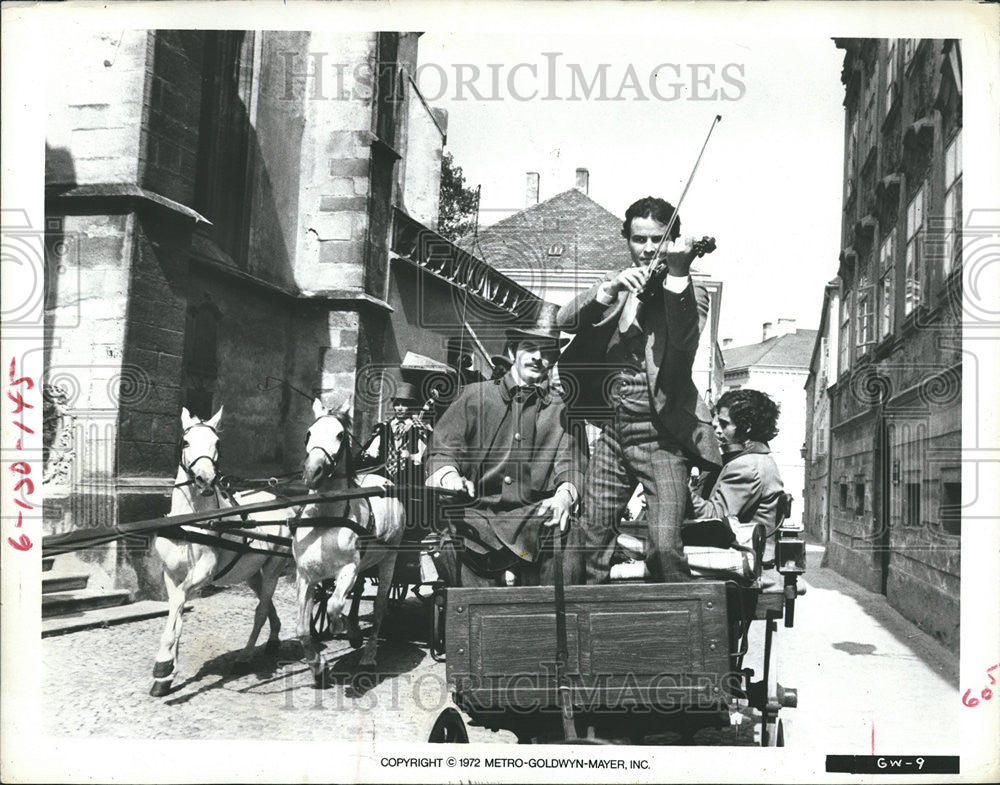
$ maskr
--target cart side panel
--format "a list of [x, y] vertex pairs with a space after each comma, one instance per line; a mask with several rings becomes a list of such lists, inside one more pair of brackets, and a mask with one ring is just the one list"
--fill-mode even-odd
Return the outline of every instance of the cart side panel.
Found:
[[[687, 583], [566, 587], [567, 669], [574, 704], [582, 708], [626, 708], [632, 706], [658, 706], [668, 710], [696, 706], [714, 709], [727, 697], [729, 640], [725, 582], [695, 582]], [[489, 710], [553, 708], [556, 704], [556, 643], [553, 587], [449, 589], [447, 600], [447, 676], [461, 702], [480, 714]]]

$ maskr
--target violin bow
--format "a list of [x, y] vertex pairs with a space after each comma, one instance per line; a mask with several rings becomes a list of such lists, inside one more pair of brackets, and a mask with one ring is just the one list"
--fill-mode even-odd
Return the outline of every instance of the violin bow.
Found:
[[659, 257], [663, 245], [670, 236], [672, 229], [676, 222], [680, 208], [689, 189], [716, 124], [721, 121], [721, 115], [717, 114], [714, 119], [677, 204], [667, 225], [666, 231], [657, 247], [656, 251], [647, 268], [647, 273], [651, 275], [660, 260]]

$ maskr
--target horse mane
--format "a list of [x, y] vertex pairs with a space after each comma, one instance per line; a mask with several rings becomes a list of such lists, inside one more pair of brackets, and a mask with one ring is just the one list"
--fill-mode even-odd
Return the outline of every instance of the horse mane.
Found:
[[353, 439], [350, 420], [349, 416], [345, 413], [333, 413], [343, 427], [344, 435], [338, 453], [335, 457], [336, 465], [338, 469], [338, 474], [342, 473], [352, 484], [355, 480], [355, 472], [354, 467], [355, 461], [355, 457], [352, 449], [350, 443]]

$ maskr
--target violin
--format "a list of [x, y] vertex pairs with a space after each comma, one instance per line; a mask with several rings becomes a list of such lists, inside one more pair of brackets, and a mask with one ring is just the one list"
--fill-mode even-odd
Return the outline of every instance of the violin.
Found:
[[[662, 286], [664, 280], [668, 272], [668, 262], [666, 256], [657, 262], [651, 271], [643, 290], [636, 296], [640, 302], [648, 302]], [[714, 237], [705, 236], [693, 242], [691, 251], [696, 259], [715, 251], [717, 247], [716, 241]]]
[[427, 431], [432, 430], [431, 426], [423, 421], [425, 416], [431, 412], [440, 397], [440, 392], [436, 389], [432, 389], [427, 400], [425, 402], [419, 413], [413, 417], [413, 421], [414, 425], [422, 430]]
[[[714, 119], [687, 181], [660, 242], [647, 269], [650, 273], [643, 291], [637, 296], [640, 302], [645, 302], [652, 298], [668, 272], [667, 257], [669, 253], [661, 259], [660, 253], [677, 220], [680, 208], [689, 189], [713, 131], [717, 123], [721, 122], [721, 115], [717, 115]], [[695, 259], [714, 251], [716, 247], [715, 239], [711, 237], [704, 237], [694, 243], [692, 249], [695, 253]]]

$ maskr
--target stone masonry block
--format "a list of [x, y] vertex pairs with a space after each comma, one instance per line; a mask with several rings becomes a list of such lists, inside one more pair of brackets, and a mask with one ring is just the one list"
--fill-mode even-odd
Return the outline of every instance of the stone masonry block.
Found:
[[134, 129], [126, 127], [106, 128], [80, 129], [71, 131], [71, 152], [74, 158], [86, 158], [107, 157], [134, 145], [136, 134]]
[[104, 267], [119, 268], [123, 262], [125, 251], [124, 238], [120, 236], [98, 237], [89, 236], [81, 239], [79, 258], [81, 268], [99, 268]]
[[353, 370], [356, 365], [356, 352], [354, 349], [334, 348], [323, 348], [322, 353], [321, 369], [324, 373], [335, 372], [341, 372], [349, 370]]
[[345, 177], [332, 177], [326, 187], [327, 192], [321, 196], [321, 210], [332, 209], [337, 208], [326, 208], [326, 201], [329, 199], [333, 200], [347, 197], [351, 197], [355, 196], [355, 191], [354, 184], [355, 178]]
[[[309, 228], [315, 232], [317, 238], [321, 241], [350, 241], [353, 235], [355, 217], [351, 213], [341, 212], [334, 213], [322, 213], [316, 216], [312, 221]], [[323, 202], [327, 201], [324, 196]]]
[[345, 159], [353, 157], [355, 153], [356, 143], [355, 134], [351, 131], [342, 130], [330, 132], [325, 152], [332, 159]]
[[151, 441], [164, 443], [173, 444], [177, 441], [181, 433], [179, 417], [175, 416], [169, 416], [153, 415], [153, 420]]
[[[349, 241], [328, 241], [320, 243], [320, 250], [319, 261], [321, 265], [338, 265], [347, 268], [360, 268], [364, 258], [364, 248], [362, 243]], [[354, 274], [344, 278], [339, 284], [340, 288], [360, 283], [360, 269], [354, 270], [345, 269], [343, 273], [353, 272]], [[334, 276], [339, 277], [331, 271]]]
[[329, 163], [329, 174], [333, 176], [348, 176], [367, 177], [369, 170], [369, 162], [367, 158], [355, 158], [351, 159], [331, 159]]
[[[361, 211], [365, 209], [367, 205], [367, 198], [352, 195], [347, 197], [340, 197], [323, 195], [321, 198], [320, 210], [325, 211], [333, 212], [342, 211]], [[346, 187], [353, 192], [353, 186], [349, 178], [337, 178], [346, 182]]]
[[327, 319], [329, 329], [348, 329], [357, 331], [359, 324], [359, 314], [354, 311], [329, 311]]
[[178, 331], [170, 330], [147, 324], [133, 322], [130, 326], [130, 340], [135, 346], [169, 354], [179, 356], [183, 348], [183, 334]]
[[182, 360], [180, 356], [162, 352], [158, 354], [157, 372], [160, 378], [169, 381], [173, 381], [179, 383], [182, 371]]

